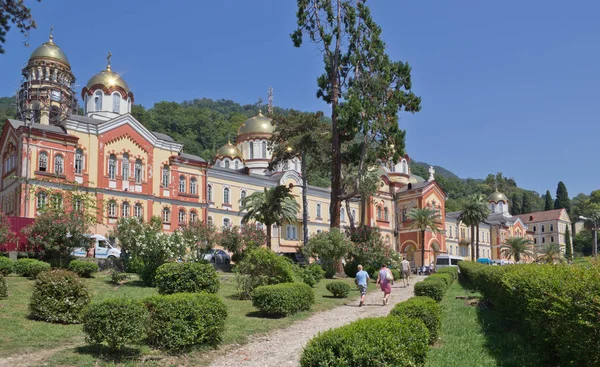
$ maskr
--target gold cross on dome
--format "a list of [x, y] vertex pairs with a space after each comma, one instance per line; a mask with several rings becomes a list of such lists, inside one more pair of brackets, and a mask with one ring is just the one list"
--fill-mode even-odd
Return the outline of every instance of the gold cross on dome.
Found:
[[107, 57], [106, 58], [108, 63], [107, 66], [107, 70], [110, 71], [111, 69], [110, 58], [111, 60], [112, 54], [109, 50]]

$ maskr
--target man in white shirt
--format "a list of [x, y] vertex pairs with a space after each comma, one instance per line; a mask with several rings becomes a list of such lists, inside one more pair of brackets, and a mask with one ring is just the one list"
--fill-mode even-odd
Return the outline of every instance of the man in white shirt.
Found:
[[405, 258], [401, 261], [402, 277], [404, 286], [405, 288], [408, 284], [409, 286], [410, 267], [410, 262]]

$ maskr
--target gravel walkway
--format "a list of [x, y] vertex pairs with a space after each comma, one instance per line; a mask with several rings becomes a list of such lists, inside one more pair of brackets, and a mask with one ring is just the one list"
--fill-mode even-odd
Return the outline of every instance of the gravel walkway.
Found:
[[308, 341], [319, 332], [347, 324], [358, 319], [375, 316], [386, 316], [396, 303], [403, 301], [413, 296], [413, 284], [425, 278], [421, 276], [413, 276], [409, 287], [403, 288], [401, 280], [393, 286], [388, 306], [382, 306], [382, 293], [378, 290], [368, 292], [364, 307], [358, 308], [358, 299], [352, 300], [342, 306], [326, 311], [315, 314], [305, 320], [297, 322], [286, 328], [276, 330], [264, 335], [251, 337], [249, 343], [238, 347], [226, 346], [220, 352], [225, 354], [214, 360], [210, 366], [215, 367], [227, 367], [242, 366], [246, 367], [297, 366], [302, 349]]

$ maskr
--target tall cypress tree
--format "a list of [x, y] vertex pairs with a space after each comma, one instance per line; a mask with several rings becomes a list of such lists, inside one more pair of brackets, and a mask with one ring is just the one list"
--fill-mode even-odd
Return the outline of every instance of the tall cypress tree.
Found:
[[563, 208], [567, 210], [567, 212], [570, 212], [571, 203], [568, 194], [567, 189], [565, 185], [562, 181], [560, 181], [557, 188], [556, 195], [556, 199], [554, 203], [554, 209], [561, 209]]
[[572, 261], [572, 253], [571, 242], [569, 226], [566, 226], [565, 237], [565, 258], [570, 261], [571, 259]]
[[548, 189], [545, 195], [545, 204], [544, 211], [553, 210], [554, 208], [554, 203], [552, 197], [552, 196], [549, 190]]
[[517, 194], [518, 193], [514, 193], [511, 198], [511, 202], [510, 211], [511, 215], [517, 215], [522, 214], [521, 206], [522, 202], [522, 198], [521, 200]]
[[531, 200], [526, 192], [524, 192], [523, 195], [522, 207], [521, 208], [522, 214], [525, 214], [530, 213], [534, 210], [532, 210], [532, 205]]

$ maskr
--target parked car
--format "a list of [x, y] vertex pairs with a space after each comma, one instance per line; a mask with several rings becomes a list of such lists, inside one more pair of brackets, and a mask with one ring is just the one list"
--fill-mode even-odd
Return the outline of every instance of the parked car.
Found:
[[458, 266], [458, 263], [464, 259], [461, 257], [449, 255], [439, 255], [436, 260], [436, 270], [444, 267], [453, 266]]
[[493, 261], [491, 259], [487, 258], [480, 258], [476, 260], [478, 261], [477, 262], [482, 264], [491, 265], [493, 264]]
[[502, 260], [498, 259], [499, 260], [491, 260], [493, 261], [493, 265], [497, 265], [502, 266], [511, 264], [511, 262], [506, 260]]
[[217, 249], [213, 249], [208, 253], [204, 255], [204, 260], [214, 264], [230, 264], [231, 260], [231, 258], [229, 254], [228, 254], [223, 250]]
[[308, 263], [305, 258], [303, 254], [299, 253], [282, 253], [284, 252], [278, 254], [281, 256], [283, 256], [289, 259], [294, 263], [300, 265], [308, 265]]
[[81, 258], [84, 257], [92, 257], [100, 259], [117, 259], [121, 257], [121, 249], [111, 244], [108, 239], [101, 235], [95, 234], [93, 235], [88, 235], [92, 242], [92, 246], [88, 251], [83, 247], [74, 249], [71, 254], [72, 256]]

